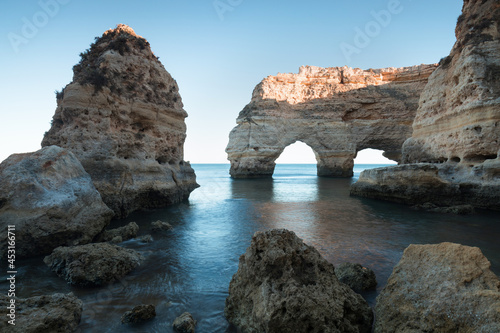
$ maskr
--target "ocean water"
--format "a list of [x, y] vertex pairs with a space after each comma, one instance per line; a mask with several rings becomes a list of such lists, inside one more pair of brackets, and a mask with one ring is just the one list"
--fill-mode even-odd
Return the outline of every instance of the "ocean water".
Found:
[[[377, 290], [362, 294], [372, 306], [406, 247], [410, 244], [425, 244], [449, 241], [479, 247], [491, 262], [493, 271], [500, 275], [500, 221], [498, 212], [482, 212], [476, 215], [462, 216], [415, 211], [401, 205], [349, 196], [349, 187], [363, 169], [377, 167], [373, 165], [356, 165], [353, 179], [317, 178], [315, 165], [277, 165], [273, 179], [233, 180], [228, 175], [229, 165], [193, 165], [201, 187], [193, 192], [189, 201], [165, 209], [134, 213], [126, 219], [113, 221], [111, 227], [118, 227], [135, 220], [140, 226], [140, 235], [152, 234], [154, 242], [145, 244], [133, 239], [120, 245], [140, 251], [146, 259], [140, 266], [119, 282], [103, 288], [85, 289], [71, 287], [49, 270], [40, 258], [18, 261], [19, 271], [17, 284], [20, 297], [25, 297], [57, 292], [73, 292], [85, 302], [80, 332], [172, 332], [172, 321], [185, 311], [191, 312], [198, 323], [196, 332], [237, 332], [224, 318], [224, 304], [231, 278], [238, 268], [238, 258], [247, 248], [255, 231], [276, 228], [291, 229], [308, 244], [315, 246], [326, 259], [335, 265], [345, 262], [356, 262], [374, 270], [379, 283]], [[153, 321], [137, 326], [122, 325], [120, 319], [123, 313], [142, 303], [156, 305], [157, 316]], [[174, 227], [173, 231], [152, 233], [150, 223], [158, 220], [169, 222]], [[1, 282], [0, 287], [6, 291], [6, 282]]]

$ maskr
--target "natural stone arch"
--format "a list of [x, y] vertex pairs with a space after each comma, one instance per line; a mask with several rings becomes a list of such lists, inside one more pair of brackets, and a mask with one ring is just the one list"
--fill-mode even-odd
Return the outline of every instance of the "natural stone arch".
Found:
[[272, 177], [275, 165], [275, 161], [287, 146], [297, 141], [302, 141], [312, 148], [316, 155], [318, 176], [341, 177], [353, 177], [354, 158], [359, 150], [370, 148], [385, 150], [384, 156], [399, 162], [401, 157], [401, 147], [404, 141], [411, 136], [412, 130], [411, 126], [418, 106], [418, 100], [430, 74], [435, 68], [434, 64], [417, 66], [397, 69], [393, 68], [365, 71], [346, 67], [336, 68], [301, 67], [299, 74], [282, 74], [264, 79], [254, 90], [252, 100], [241, 112], [237, 120], [238, 125], [231, 131], [226, 151], [231, 162], [230, 175], [235, 178], [247, 178]]

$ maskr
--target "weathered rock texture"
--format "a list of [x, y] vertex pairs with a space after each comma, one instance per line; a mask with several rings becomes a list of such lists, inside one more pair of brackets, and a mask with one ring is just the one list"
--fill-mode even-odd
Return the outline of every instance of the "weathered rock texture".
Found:
[[336, 267], [335, 268], [335, 274], [339, 281], [348, 285], [352, 289], [357, 292], [360, 292], [376, 288], [377, 284], [375, 273], [371, 269], [361, 266], [363, 265], [352, 263], [343, 263]]
[[[463, 13], [459, 18], [456, 30], [457, 40], [449, 56], [443, 59], [439, 66], [429, 78], [428, 83], [421, 96], [417, 113], [413, 126], [413, 135], [403, 144], [403, 163], [413, 165], [409, 167], [397, 167], [363, 173], [353, 188], [353, 194], [398, 201], [404, 196], [409, 198], [410, 204], [415, 199], [419, 201], [429, 201], [439, 205], [448, 205], [448, 201], [456, 199], [456, 204], [471, 204], [478, 207], [500, 209], [500, 60], [500, 4], [493, 0], [468, 0], [464, 2]], [[441, 191], [449, 192], [453, 197], [436, 195], [429, 186], [429, 181], [433, 177]], [[410, 169], [425, 179], [424, 183], [403, 184], [416, 177], [408, 173]], [[393, 194], [384, 192], [381, 187], [400, 187]]]
[[96, 243], [72, 247], [61, 247], [57, 248], [48, 256], [44, 258], [44, 262], [59, 276], [64, 278], [68, 283], [84, 287], [91, 286], [99, 286], [111, 283], [125, 276], [137, 266], [143, 258], [139, 253], [131, 249], [127, 249], [106, 243]]
[[196, 322], [193, 317], [189, 312], [185, 312], [175, 319], [173, 323], [173, 328], [175, 332], [182, 333], [193, 333], [195, 332]]
[[51, 128], [45, 135], [41, 146], [58, 145], [71, 149], [80, 160], [108, 206], [113, 209], [119, 218], [137, 209], [159, 207], [185, 200], [197, 186], [193, 169], [183, 159], [183, 146], [186, 135], [186, 126], [184, 120], [187, 114], [183, 107], [177, 84], [152, 52], [147, 41], [134, 33], [130, 27], [120, 25], [115, 29], [106, 31], [88, 50], [81, 54], [81, 62], [74, 67], [73, 81], [58, 94], [58, 103]]
[[13, 298], [15, 301], [15, 325], [8, 324], [8, 320], [12, 319], [6, 315], [11, 311], [6, 307], [10, 306], [10, 298], [5, 295], [0, 295], [0, 304], [2, 319], [0, 322], [0, 332], [25, 333], [39, 333], [43, 332], [60, 333], [66, 333], [75, 332], [81, 319], [83, 302], [77, 298], [72, 294], [62, 294], [58, 294], [38, 296], [25, 299]]
[[443, 243], [436, 245], [411, 245], [405, 250], [402, 258], [395, 268], [384, 289], [378, 297], [375, 310], [376, 316], [375, 332], [500, 332], [500, 279], [490, 271], [490, 262], [484, 257], [479, 248], [450, 243]]
[[121, 317], [121, 322], [125, 324], [134, 324], [141, 323], [146, 321], [151, 320], [156, 316], [156, 311], [155, 306], [151, 304], [147, 305], [142, 304], [135, 307], [130, 311], [128, 311]]
[[411, 67], [362, 70], [345, 67], [322, 68], [311, 66], [300, 67], [299, 74], [280, 74], [265, 78], [254, 90], [251, 102], [240, 113], [237, 120], [238, 125], [231, 131], [226, 151], [231, 162], [230, 174], [235, 178], [246, 178], [271, 176], [274, 170], [276, 160], [287, 146], [297, 141], [302, 141], [311, 147], [316, 154], [318, 175], [323, 176], [348, 177], [352, 176], [353, 161], [358, 151], [368, 148], [385, 150], [385, 156], [396, 161], [401, 159], [401, 146], [405, 140], [411, 136], [413, 122], [421, 93], [436, 65], [421, 65]]
[[135, 222], [131, 222], [123, 227], [121, 227], [114, 229], [106, 230], [101, 234], [98, 237], [96, 241], [99, 242], [113, 242], [113, 243], [125, 241], [136, 237], [139, 230], [139, 226]]
[[[50, 146], [33, 153], [19, 154], [12, 155], [0, 164], [0, 227], [6, 234], [8, 225], [15, 225], [15, 243], [16, 257], [25, 257], [48, 254], [56, 247], [89, 243], [107, 225], [113, 216], [113, 212], [104, 204], [91, 179], [78, 160], [70, 151], [56, 146]], [[7, 247], [7, 234], [0, 238], [0, 247], [1, 257], [5, 255]]]
[[336, 278], [333, 265], [327, 262], [316, 249], [303, 243], [293, 232], [285, 230], [272, 230], [264, 232], [257, 232], [245, 254], [241, 256], [237, 273], [233, 276], [229, 289], [229, 296], [226, 300], [225, 312], [226, 318], [244, 332], [370, 332], [373, 318], [372, 311], [364, 299]]

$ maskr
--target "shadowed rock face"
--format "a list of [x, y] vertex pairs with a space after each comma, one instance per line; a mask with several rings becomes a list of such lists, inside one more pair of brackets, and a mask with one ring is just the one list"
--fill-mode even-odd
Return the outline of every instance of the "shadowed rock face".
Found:
[[309, 66], [300, 68], [299, 74], [282, 74], [267, 77], [254, 90], [251, 102], [241, 111], [237, 120], [238, 126], [231, 131], [226, 151], [231, 162], [231, 176], [235, 178], [247, 178], [271, 176], [275, 166], [274, 162], [287, 146], [297, 141], [302, 141], [311, 147], [317, 156], [318, 176], [347, 177], [352, 176], [353, 159], [359, 151], [368, 147], [385, 150], [385, 156], [396, 161], [401, 159], [401, 145], [412, 133], [411, 125], [414, 119], [420, 95], [436, 65], [421, 65], [411, 67], [362, 70], [345, 67], [324, 68]]
[[238, 271], [233, 277], [229, 287], [229, 295], [226, 300], [225, 315], [228, 320], [244, 332], [312, 332], [370, 332], [373, 318], [372, 311], [363, 298], [337, 279], [333, 266], [324, 259], [315, 248], [307, 245], [291, 231], [279, 229], [256, 233], [253, 237], [251, 244], [245, 253], [240, 258]]
[[479, 248], [450, 243], [443, 243], [434, 245], [411, 245], [405, 250], [402, 258], [395, 268], [385, 287], [377, 299], [375, 310], [376, 317], [375, 332], [488, 332], [500, 332], [500, 281], [490, 269], [491, 264], [484, 256]]
[[[88, 243], [107, 226], [113, 215], [112, 211], [105, 205], [93, 184], [91, 178], [71, 151], [55, 146], [50, 146], [33, 153], [19, 154], [12, 155], [0, 164], [0, 227], [7, 232], [7, 225], [15, 225], [16, 257], [24, 257], [37, 256], [50, 253], [54, 248], [61, 246], [68, 246]], [[7, 233], [0, 239], [0, 258], [7, 254]]]
[[[438, 206], [469, 204], [477, 207], [500, 210], [500, 51], [500, 3], [492, 0], [466, 0], [456, 28], [457, 40], [449, 56], [443, 59], [439, 66], [429, 78], [428, 83], [421, 96], [419, 107], [413, 126], [413, 135], [403, 144], [403, 166], [367, 171], [361, 174], [358, 182], [353, 185], [351, 193], [367, 197], [378, 198], [411, 204], [430, 202]], [[438, 191], [431, 186], [431, 181], [439, 187]]]
[[183, 146], [186, 136], [185, 113], [177, 84], [152, 52], [148, 42], [125, 25], [120, 25], [115, 29], [106, 31], [88, 50], [81, 54], [81, 62], [74, 67], [73, 81], [58, 94], [58, 104], [51, 128], [45, 135], [42, 146], [55, 144], [72, 150], [80, 160], [106, 203], [120, 218], [139, 208], [161, 207], [186, 199], [197, 186], [193, 169], [183, 159]]

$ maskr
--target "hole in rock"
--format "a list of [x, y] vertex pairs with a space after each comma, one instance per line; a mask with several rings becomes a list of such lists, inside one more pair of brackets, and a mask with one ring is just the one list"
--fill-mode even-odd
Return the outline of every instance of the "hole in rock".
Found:
[[367, 148], [369, 149], [365, 149], [358, 152], [356, 158], [354, 159], [354, 163], [355, 165], [378, 164], [385, 164], [383, 165], [392, 164], [396, 164], [398, 163], [394, 161], [387, 158], [383, 156], [384, 151], [375, 149]]
[[476, 154], [474, 155], [469, 155], [463, 158], [466, 160], [470, 162], [477, 163], [481, 163], [489, 159], [496, 159], [498, 155], [494, 154]]
[[286, 147], [285, 149], [279, 157], [275, 162], [277, 164], [315, 164], [317, 163], [315, 154], [311, 147], [304, 143], [299, 141], [298, 141]]
[[461, 159], [458, 157], [453, 157], [449, 159], [450, 162], [459, 163], [460, 163]]

